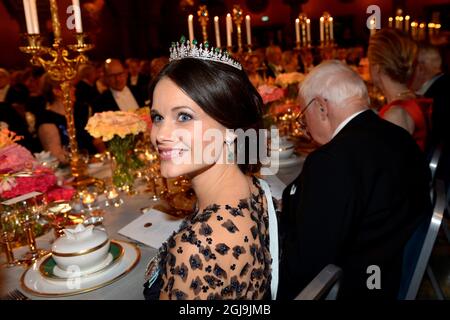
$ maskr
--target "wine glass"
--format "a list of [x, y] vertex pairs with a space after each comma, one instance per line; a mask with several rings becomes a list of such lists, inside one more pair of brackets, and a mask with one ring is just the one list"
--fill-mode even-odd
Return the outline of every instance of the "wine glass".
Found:
[[44, 214], [47, 220], [54, 229], [54, 235], [56, 239], [63, 235], [63, 231], [67, 221], [67, 216], [73, 208], [70, 203], [64, 200], [58, 200], [60, 201], [55, 201], [49, 204]]
[[15, 260], [13, 249], [14, 242], [17, 240], [17, 231], [16, 211], [6, 206], [0, 205], [0, 212], [2, 212], [0, 215], [0, 242], [3, 244], [7, 262], [1, 265], [7, 267], [12, 267], [23, 264], [22, 262], [16, 259]]
[[28, 264], [30, 264], [41, 257], [47, 255], [49, 252], [45, 250], [39, 249], [37, 247], [35, 235], [34, 230], [35, 224], [37, 220], [44, 210], [45, 206], [45, 202], [42, 198], [40, 199], [35, 197], [25, 200], [21, 201], [17, 206], [19, 211], [18, 218], [26, 237], [29, 249], [29, 251], [21, 258], [21, 262]]

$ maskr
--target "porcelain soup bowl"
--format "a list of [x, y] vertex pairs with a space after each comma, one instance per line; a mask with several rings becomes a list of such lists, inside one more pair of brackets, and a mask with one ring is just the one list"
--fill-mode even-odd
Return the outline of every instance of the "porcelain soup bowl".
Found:
[[84, 271], [92, 269], [101, 264], [105, 261], [108, 255], [110, 246], [110, 241], [106, 232], [102, 230], [97, 229], [92, 225], [85, 227], [81, 223], [74, 229], [63, 229], [65, 235], [57, 239], [52, 246], [52, 255], [58, 267], [65, 271], [73, 270], [74, 267], [79, 269], [79, 271]]

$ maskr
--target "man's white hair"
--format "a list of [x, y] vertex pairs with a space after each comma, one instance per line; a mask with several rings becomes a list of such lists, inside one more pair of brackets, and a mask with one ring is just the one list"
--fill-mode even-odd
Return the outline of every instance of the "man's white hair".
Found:
[[350, 98], [361, 98], [367, 101], [368, 105], [370, 103], [367, 88], [360, 76], [349, 67], [343, 63], [337, 60], [329, 60], [322, 63], [316, 67], [309, 73], [301, 84], [299, 93], [303, 98], [305, 103], [309, 102], [314, 98], [319, 96], [335, 104], [340, 107], [342, 102]]

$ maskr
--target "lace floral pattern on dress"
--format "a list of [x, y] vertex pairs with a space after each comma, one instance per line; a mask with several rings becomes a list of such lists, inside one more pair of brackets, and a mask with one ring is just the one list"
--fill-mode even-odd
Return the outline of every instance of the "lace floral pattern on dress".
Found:
[[268, 216], [266, 199], [257, 179], [253, 178], [254, 190], [248, 199], [241, 199], [235, 204], [222, 205], [214, 204], [210, 205], [201, 212], [195, 212], [183, 221], [178, 231], [174, 233], [161, 247], [157, 256], [149, 263], [146, 274], [146, 280], [150, 287], [159, 277], [161, 294], [170, 299], [182, 300], [187, 299], [264, 299], [270, 291], [271, 271], [271, 258], [269, 250]]

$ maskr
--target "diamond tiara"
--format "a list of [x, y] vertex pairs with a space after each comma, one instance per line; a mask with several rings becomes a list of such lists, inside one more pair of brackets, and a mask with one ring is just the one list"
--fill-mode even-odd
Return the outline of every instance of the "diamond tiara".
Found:
[[226, 64], [238, 69], [242, 71], [242, 65], [238, 62], [231, 58], [227, 51], [223, 51], [218, 48], [209, 48], [208, 42], [205, 42], [205, 45], [201, 44], [197, 47], [197, 41], [193, 40], [191, 45], [189, 40], [185, 41], [183, 36], [181, 41], [176, 43], [172, 43], [170, 50], [170, 57], [169, 61], [180, 60], [186, 58], [190, 58], [199, 59], [218, 62]]

